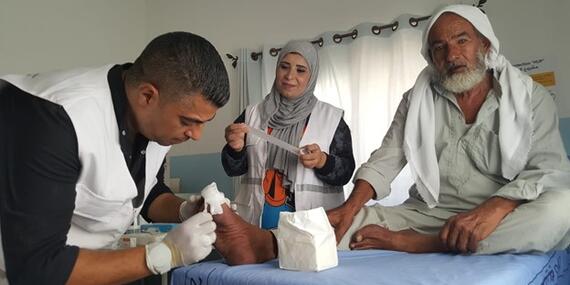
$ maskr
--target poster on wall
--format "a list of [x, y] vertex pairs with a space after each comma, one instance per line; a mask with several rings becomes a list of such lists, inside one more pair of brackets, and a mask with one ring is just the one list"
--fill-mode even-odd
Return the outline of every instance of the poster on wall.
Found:
[[532, 77], [534, 81], [539, 83], [548, 89], [553, 97], [556, 98], [556, 81], [554, 67], [550, 61], [543, 57], [539, 57], [537, 58], [529, 59], [518, 62], [513, 62], [513, 65], [518, 68]]

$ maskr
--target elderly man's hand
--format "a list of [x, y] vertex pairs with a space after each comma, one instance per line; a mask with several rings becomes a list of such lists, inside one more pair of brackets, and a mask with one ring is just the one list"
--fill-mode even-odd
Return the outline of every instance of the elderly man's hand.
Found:
[[339, 207], [327, 211], [327, 215], [330, 223], [334, 229], [337, 242], [338, 244], [352, 224], [355, 216], [370, 199], [375, 198], [375, 191], [371, 184], [361, 179], [355, 181], [355, 186], [349, 198]]
[[327, 211], [328, 218], [331, 225], [334, 229], [336, 238], [338, 244], [353, 222], [354, 217], [357, 211], [352, 210], [344, 204], [343, 205], [333, 209]]
[[499, 197], [492, 197], [471, 211], [459, 214], [449, 218], [440, 232], [440, 240], [449, 250], [463, 253], [476, 252], [479, 242], [489, 236], [497, 227], [506, 215], [515, 209], [520, 203], [520, 201], [515, 201]]
[[354, 233], [352, 237], [349, 245], [350, 249], [354, 250], [373, 249], [387, 249], [388, 244], [390, 240], [390, 237], [394, 236], [394, 232], [392, 232], [385, 228], [379, 225], [374, 224], [370, 224], [363, 227]]

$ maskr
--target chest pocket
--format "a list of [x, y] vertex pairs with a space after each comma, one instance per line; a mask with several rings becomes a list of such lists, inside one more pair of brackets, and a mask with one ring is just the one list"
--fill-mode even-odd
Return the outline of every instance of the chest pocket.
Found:
[[493, 178], [499, 178], [501, 173], [501, 157], [498, 134], [488, 128], [484, 125], [478, 125], [471, 130], [466, 136], [466, 153], [473, 162], [479, 171], [480, 171], [487, 176]]
[[76, 184], [76, 200], [73, 221], [76, 225], [90, 232], [107, 232], [118, 231], [122, 233], [133, 221], [133, 209], [131, 199], [121, 200], [111, 200], [101, 196], [93, 192], [87, 187], [81, 184]]

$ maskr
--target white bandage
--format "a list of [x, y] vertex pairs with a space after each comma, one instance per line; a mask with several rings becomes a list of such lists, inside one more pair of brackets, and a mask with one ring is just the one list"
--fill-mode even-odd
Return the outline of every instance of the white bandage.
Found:
[[210, 212], [210, 214], [214, 215], [223, 213], [222, 204], [226, 204], [231, 207], [229, 200], [225, 198], [224, 194], [222, 192], [218, 191], [216, 183], [212, 181], [212, 183], [205, 187], [201, 192], [201, 194], [204, 199], [204, 212]]

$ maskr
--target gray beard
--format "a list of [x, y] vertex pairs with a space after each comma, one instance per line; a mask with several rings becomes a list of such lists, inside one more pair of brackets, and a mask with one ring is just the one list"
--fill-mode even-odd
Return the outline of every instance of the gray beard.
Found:
[[484, 56], [482, 52], [479, 52], [477, 56], [478, 62], [474, 69], [471, 69], [464, 72], [453, 74], [449, 76], [445, 74], [438, 73], [439, 81], [442, 87], [452, 93], [457, 94], [465, 92], [472, 89], [474, 87], [484, 79], [486, 74], [487, 68], [484, 60]]

